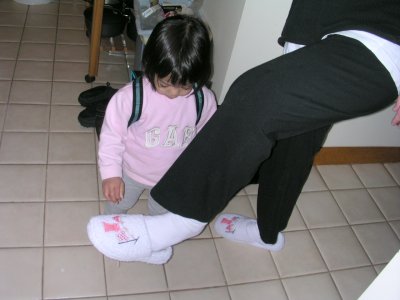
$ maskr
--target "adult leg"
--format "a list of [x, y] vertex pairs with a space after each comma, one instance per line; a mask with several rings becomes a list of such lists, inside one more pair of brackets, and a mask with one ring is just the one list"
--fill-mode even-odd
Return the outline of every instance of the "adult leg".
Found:
[[309, 175], [313, 162], [314, 156], [320, 149], [331, 126], [328, 126], [296, 136], [277, 141], [275, 146], [272, 150], [270, 157], [263, 162], [252, 183], [259, 183], [257, 207], [257, 220], [242, 215], [227, 213], [219, 215], [215, 222], [214, 226], [217, 233], [230, 240], [244, 243], [268, 250], [275, 251], [281, 250], [284, 245], [284, 237], [280, 232], [286, 228], [289, 219], [301, 190]]
[[322, 146], [331, 126], [328, 126], [303, 134], [278, 141], [271, 154], [271, 157], [262, 164], [259, 171], [259, 187], [257, 199], [257, 223], [261, 239], [266, 243], [271, 244], [275, 243], [279, 232], [283, 231], [286, 227], [294, 207], [311, 170], [315, 156]]
[[[349, 38], [338, 36], [333, 36], [314, 45], [305, 47], [259, 66], [247, 72], [238, 78], [232, 86], [220, 108], [166, 174], [152, 190], [152, 197], [170, 212], [203, 222], [209, 222], [221, 211], [235, 194], [249, 182], [261, 165], [269, 156], [277, 140], [282, 140], [325, 127], [339, 121], [369, 114], [390, 105], [397, 96], [396, 87], [388, 72], [372, 53], [359, 42]], [[295, 172], [288, 175], [300, 187], [304, 178], [299, 179]], [[304, 154], [298, 153], [298, 160], [304, 159]]]

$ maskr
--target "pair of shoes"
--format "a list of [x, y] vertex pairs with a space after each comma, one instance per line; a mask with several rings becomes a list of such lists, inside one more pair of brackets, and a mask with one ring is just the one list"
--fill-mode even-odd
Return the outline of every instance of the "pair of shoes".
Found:
[[[82, 92], [78, 97], [78, 101], [85, 109], [78, 114], [78, 120], [81, 125], [85, 127], [96, 127], [96, 129], [97, 133], [99, 137], [101, 125], [104, 117], [106, 107], [109, 101], [112, 97], [117, 91], [117, 89], [111, 87], [108, 81], [107, 84], [102, 86], [98, 86]], [[101, 120], [97, 123], [96, 121], [99, 116]]]
[[131, 262], [136, 261], [152, 264], [164, 264], [169, 261], [172, 255], [172, 246], [159, 251], [152, 251], [151, 244], [144, 217], [143, 215], [123, 215], [104, 215], [92, 217], [87, 226], [88, 237], [95, 248], [100, 252], [109, 258], [121, 261]]

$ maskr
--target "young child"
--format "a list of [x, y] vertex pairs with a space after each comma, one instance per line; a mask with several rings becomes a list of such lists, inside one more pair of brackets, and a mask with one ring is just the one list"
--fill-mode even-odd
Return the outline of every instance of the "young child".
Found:
[[[175, 16], [166, 19], [156, 25], [145, 46], [143, 54], [143, 104], [140, 119], [127, 127], [132, 113], [133, 83], [126, 84], [114, 95], [108, 104], [100, 135], [98, 159], [104, 197], [107, 199], [104, 214], [125, 214], [137, 201], [144, 189], [151, 189], [159, 180], [215, 112], [217, 105], [214, 95], [205, 85], [209, 80], [211, 73], [211, 44], [209, 32], [203, 23], [196, 18], [187, 16]], [[149, 196], [148, 206], [150, 215], [161, 214], [167, 212]], [[197, 115], [195, 93], [202, 88], [204, 104], [197, 124]]]

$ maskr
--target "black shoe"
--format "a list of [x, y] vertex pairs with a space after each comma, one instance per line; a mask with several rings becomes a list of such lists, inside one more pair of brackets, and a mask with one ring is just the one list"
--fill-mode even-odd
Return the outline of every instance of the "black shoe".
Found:
[[109, 82], [107, 82], [107, 84], [102, 86], [98, 86], [87, 90], [80, 93], [79, 98], [78, 96], [78, 101], [82, 106], [87, 107], [88, 107], [98, 102], [109, 101], [113, 95], [119, 90], [111, 87]]
[[86, 107], [84, 110], [79, 113], [78, 118], [79, 123], [84, 127], [95, 127], [96, 113], [96, 104], [93, 104], [93, 105]]

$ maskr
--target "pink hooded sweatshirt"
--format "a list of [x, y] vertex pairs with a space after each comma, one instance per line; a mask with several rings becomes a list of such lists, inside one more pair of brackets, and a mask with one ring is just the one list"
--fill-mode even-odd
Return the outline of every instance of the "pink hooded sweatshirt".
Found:
[[143, 105], [141, 117], [128, 128], [127, 125], [132, 113], [132, 82], [126, 85], [117, 91], [108, 104], [100, 136], [98, 159], [100, 173], [102, 180], [113, 177], [122, 177], [122, 173], [138, 182], [148, 186], [154, 186], [216, 111], [217, 105], [214, 94], [207, 88], [203, 86], [204, 100], [204, 105], [200, 121], [196, 124], [197, 113], [195, 96], [191, 93], [187, 96], [179, 97], [172, 99], [158, 93], [152, 87], [148, 79], [143, 77]]

